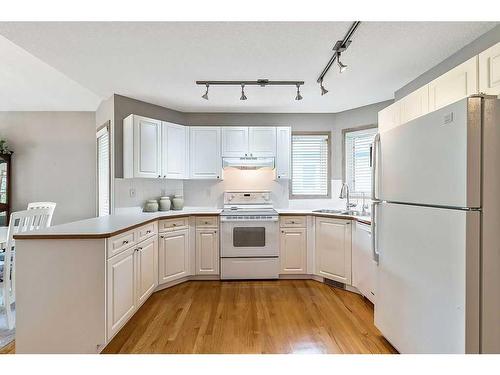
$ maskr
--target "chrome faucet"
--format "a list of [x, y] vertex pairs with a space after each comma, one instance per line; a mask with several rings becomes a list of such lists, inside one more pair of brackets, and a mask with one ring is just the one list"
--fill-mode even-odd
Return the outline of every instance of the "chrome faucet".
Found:
[[343, 182], [339, 197], [341, 199], [346, 199], [346, 209], [348, 212], [351, 208], [356, 206], [356, 204], [354, 203], [350, 203], [349, 190], [349, 188], [347, 184]]

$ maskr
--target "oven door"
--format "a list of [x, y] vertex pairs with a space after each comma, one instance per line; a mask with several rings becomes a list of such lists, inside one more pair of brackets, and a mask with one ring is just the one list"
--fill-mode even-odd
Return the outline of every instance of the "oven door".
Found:
[[279, 255], [278, 242], [278, 220], [264, 220], [248, 221], [236, 220], [232, 221], [227, 219], [221, 223], [222, 228], [221, 239], [221, 257], [276, 257]]

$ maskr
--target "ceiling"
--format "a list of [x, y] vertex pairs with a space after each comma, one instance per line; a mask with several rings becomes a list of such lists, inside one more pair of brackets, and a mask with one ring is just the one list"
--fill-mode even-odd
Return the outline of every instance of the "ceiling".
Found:
[[[95, 110], [99, 101], [116, 93], [186, 112], [337, 112], [393, 98], [394, 91], [398, 89], [498, 24], [494, 22], [362, 22], [341, 60], [350, 67], [341, 75], [334, 65], [324, 80], [330, 94], [320, 96], [316, 79], [330, 57], [335, 42], [343, 37], [352, 22], [109, 22], [105, 23], [85, 22], [72, 23], [66, 22], [2, 22], [0, 26], [0, 34], [15, 44], [0, 38], [0, 100], [0, 110], [38, 110], [46, 106], [48, 110]], [[302, 80], [306, 82], [302, 89], [303, 101], [295, 101], [295, 87], [262, 87], [254, 86], [246, 88], [247, 101], [239, 101], [240, 87], [210, 87], [209, 102], [202, 99], [204, 87], [194, 85], [196, 80], [255, 80], [261, 78], [276, 80]]]

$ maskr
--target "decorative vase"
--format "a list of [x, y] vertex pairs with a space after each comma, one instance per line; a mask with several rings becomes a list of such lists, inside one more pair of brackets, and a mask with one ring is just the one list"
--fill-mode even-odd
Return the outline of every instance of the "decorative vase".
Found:
[[182, 210], [184, 205], [184, 200], [182, 195], [175, 195], [173, 199], [172, 198], [173, 208], [175, 210]]
[[170, 197], [160, 197], [159, 206], [159, 210], [162, 211], [166, 211], [170, 210], [171, 206], [171, 204]]
[[157, 201], [155, 200], [147, 200], [144, 208], [144, 212], [154, 212], [158, 211], [159, 206]]

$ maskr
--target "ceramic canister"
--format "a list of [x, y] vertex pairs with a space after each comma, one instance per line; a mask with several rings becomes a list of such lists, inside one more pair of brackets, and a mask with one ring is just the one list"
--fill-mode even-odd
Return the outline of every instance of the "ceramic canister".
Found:
[[144, 210], [146, 212], [154, 212], [158, 211], [159, 206], [157, 201], [155, 200], [147, 200], [145, 205]]
[[159, 203], [159, 207], [160, 211], [166, 211], [170, 210], [171, 206], [171, 204], [170, 197], [166, 196], [168, 197], [161, 197]]
[[175, 195], [172, 201], [174, 210], [183, 210], [184, 200], [182, 195]]

